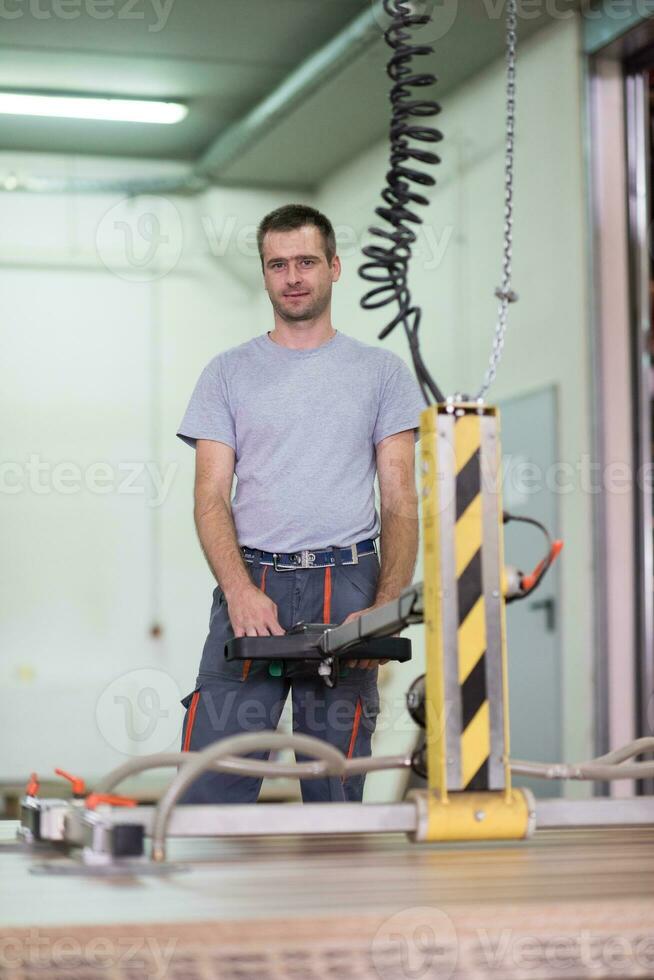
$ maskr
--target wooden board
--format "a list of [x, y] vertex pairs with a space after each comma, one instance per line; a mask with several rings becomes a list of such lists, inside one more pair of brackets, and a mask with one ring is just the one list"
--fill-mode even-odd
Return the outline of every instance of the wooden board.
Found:
[[398, 835], [311, 839], [285, 838], [173, 842], [170, 858], [187, 863], [189, 871], [169, 876], [108, 879], [32, 875], [29, 866], [42, 857], [0, 852], [3, 887], [0, 902], [0, 978], [10, 980], [135, 980], [142, 977], [164, 977], [172, 980], [314, 978], [400, 980], [492, 977], [504, 979], [654, 977], [654, 828], [541, 831], [531, 841], [497, 845], [415, 845]]

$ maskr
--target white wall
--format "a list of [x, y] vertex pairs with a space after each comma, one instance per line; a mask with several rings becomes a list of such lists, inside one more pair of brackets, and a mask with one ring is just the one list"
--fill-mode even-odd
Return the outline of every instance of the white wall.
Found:
[[[490, 399], [503, 399], [553, 384], [558, 388], [561, 419], [559, 438], [561, 460], [575, 463], [590, 450], [588, 398], [589, 382], [582, 137], [582, 83], [577, 20], [562, 20], [520, 47], [518, 73], [514, 247], [514, 286], [521, 298], [511, 310], [505, 353]], [[430, 197], [409, 279], [414, 300], [424, 308], [421, 332], [423, 357], [446, 393], [478, 389], [488, 360], [495, 319], [494, 289], [500, 283], [503, 216], [503, 145], [504, 85], [503, 64], [499, 62], [446, 97], [438, 122], [445, 139], [437, 148], [443, 161], [434, 171], [438, 182]], [[564, 746], [566, 759], [587, 758], [592, 751], [592, 567], [590, 498], [578, 489], [559, 498], [565, 548], [562, 559], [563, 687]], [[317, 203], [350, 240], [365, 241], [388, 167], [387, 146], [382, 141], [337, 173], [321, 188]], [[335, 293], [335, 325], [371, 344], [397, 307], [368, 312], [358, 309], [363, 284], [356, 274], [360, 256], [355, 248]], [[399, 707], [407, 682], [407, 669], [391, 670], [385, 691], [387, 710], [375, 751], [398, 751], [400, 738], [409, 746], [412, 736]], [[408, 360], [405, 337], [398, 330], [385, 343]], [[370, 792], [386, 794], [390, 777], [381, 775], [370, 778]], [[422, 655], [422, 631], [414, 630], [414, 644]], [[411, 670], [419, 674], [420, 655]]]
[[[0, 779], [22, 779], [33, 769], [47, 777], [57, 765], [92, 779], [126, 757], [177, 746], [182, 715], [178, 699], [192, 688], [207, 627], [213, 584], [198, 545], [192, 519], [193, 453], [174, 436], [199, 371], [214, 354], [262, 331], [259, 270], [254, 232], [261, 215], [286, 200], [287, 196], [247, 190], [215, 190], [200, 197], [135, 198], [96, 194], [0, 195], [0, 327], [3, 367], [0, 401], [4, 423], [0, 536], [3, 555], [0, 627], [1, 742]], [[77, 160], [16, 154], [0, 156], [0, 173], [125, 173], [128, 161]], [[154, 624], [161, 626], [161, 636], [149, 635]]]

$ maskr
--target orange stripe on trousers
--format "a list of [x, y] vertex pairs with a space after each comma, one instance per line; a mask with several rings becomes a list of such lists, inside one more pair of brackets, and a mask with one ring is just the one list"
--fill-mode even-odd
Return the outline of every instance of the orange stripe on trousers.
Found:
[[189, 708], [185, 736], [182, 751], [186, 752], [190, 750], [191, 737], [196, 715], [197, 707], [200, 695], [200, 691], [198, 690], [193, 694]]
[[332, 586], [331, 579], [331, 566], [325, 566], [324, 584], [323, 607], [323, 623], [330, 623], [331, 613], [331, 590]]
[[362, 703], [360, 697], [357, 702], [350, 741], [347, 754], [348, 759], [352, 758], [354, 751], [359, 728], [362, 711]]

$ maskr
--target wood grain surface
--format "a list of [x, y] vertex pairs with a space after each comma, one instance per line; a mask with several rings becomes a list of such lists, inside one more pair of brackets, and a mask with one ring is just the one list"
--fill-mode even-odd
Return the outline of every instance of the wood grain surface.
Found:
[[[371, 978], [375, 980], [404, 980], [490, 977], [511, 979], [654, 977], [654, 828], [539, 831], [531, 841], [497, 845], [414, 845], [400, 835], [336, 837], [174, 841], [170, 859], [184, 863], [188, 870], [165, 876], [134, 876], [107, 879], [62, 875], [33, 875], [29, 868], [44, 857], [0, 849], [3, 888], [0, 900], [0, 977], [15, 980], [134, 980], [145, 977], [197, 980], [208, 978]], [[55, 856], [49, 860], [63, 868], [71, 859]]]

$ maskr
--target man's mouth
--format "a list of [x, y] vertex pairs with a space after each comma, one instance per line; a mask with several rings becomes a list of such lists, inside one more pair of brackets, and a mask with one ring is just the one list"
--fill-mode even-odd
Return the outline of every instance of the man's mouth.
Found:
[[285, 298], [297, 298], [309, 295], [309, 293], [307, 292], [303, 292], [299, 293], [290, 293], [284, 294]]

